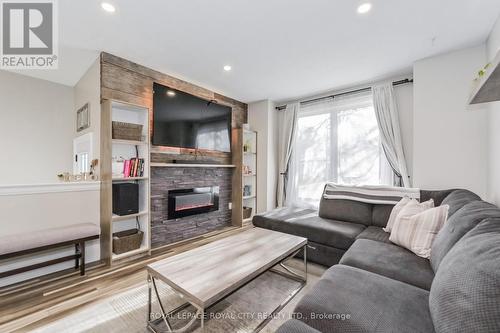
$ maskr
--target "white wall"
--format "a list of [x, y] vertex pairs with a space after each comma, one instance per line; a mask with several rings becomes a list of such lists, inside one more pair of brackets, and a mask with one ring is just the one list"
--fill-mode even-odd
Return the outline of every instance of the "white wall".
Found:
[[[0, 163], [0, 237], [35, 231], [55, 227], [87, 222], [99, 225], [99, 184], [59, 184], [56, 174], [66, 171], [73, 172], [73, 139], [77, 136], [93, 131], [94, 135], [93, 150], [94, 158], [99, 158], [100, 96], [100, 73], [99, 62], [97, 59], [74, 88], [18, 74], [0, 71], [0, 146], [3, 156], [8, 157], [9, 163]], [[74, 253], [73, 246], [61, 250], [46, 251], [40, 254], [4, 261], [0, 265], [0, 272]], [[6, 278], [0, 280], [0, 286], [9, 284], [64, 269], [73, 267], [74, 263], [70, 261]], [[76, 134], [76, 110], [87, 102], [90, 102], [91, 116], [91, 128]], [[86, 254], [86, 263], [100, 260], [100, 244], [98, 240], [87, 243]], [[13, 184], [24, 184], [29, 186], [17, 186]], [[47, 186], [39, 184], [52, 184]]]
[[[500, 126], [500, 102], [495, 102], [484, 107], [488, 107], [489, 139], [489, 161], [488, 165], [489, 169], [488, 172], [489, 178], [488, 199], [497, 205], [500, 205]], [[487, 46], [487, 54], [488, 60], [492, 60], [500, 50], [500, 18], [499, 18], [487, 41], [486, 48]]]
[[57, 174], [72, 170], [73, 135], [75, 124], [74, 99], [74, 90], [70, 87], [0, 70], [0, 150], [4, 158], [0, 164], [0, 184], [18, 184], [51, 183], [57, 181]]
[[258, 140], [257, 149], [258, 153], [257, 162], [257, 212], [264, 212], [272, 209], [276, 207], [276, 191], [278, 171], [278, 114], [273, 103], [268, 100], [248, 104], [248, 122], [252, 130], [257, 131], [258, 135]]
[[485, 46], [480, 46], [466, 49], [418, 61], [414, 65], [414, 103], [413, 144], [414, 148], [413, 163], [414, 185], [426, 189], [466, 188], [485, 198], [487, 191], [487, 171], [488, 119], [486, 113], [476, 110], [471, 110], [467, 105], [471, 84], [477, 70], [485, 61]]
[[100, 100], [100, 60], [98, 57], [75, 86], [74, 89], [74, 108], [75, 112], [86, 103], [89, 103], [90, 113], [90, 127], [80, 132], [76, 132], [76, 126], [74, 126], [74, 138], [91, 132], [93, 133], [93, 155], [92, 159], [98, 159], [100, 155], [100, 113], [101, 109]]

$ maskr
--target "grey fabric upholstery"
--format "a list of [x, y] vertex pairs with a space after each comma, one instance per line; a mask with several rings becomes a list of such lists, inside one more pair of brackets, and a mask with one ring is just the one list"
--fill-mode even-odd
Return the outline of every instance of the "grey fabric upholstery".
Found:
[[454, 191], [456, 191], [454, 189], [450, 189], [448, 190], [421, 190], [420, 193], [420, 202], [424, 202], [433, 199], [434, 201], [435, 206], [440, 206], [445, 198]]
[[438, 270], [430, 292], [430, 309], [436, 332], [500, 332], [500, 219], [486, 219], [480, 223], [459, 240], [443, 259]]
[[330, 200], [322, 198], [320, 202], [319, 213], [318, 215], [323, 218], [342, 221], [362, 224], [368, 226], [372, 224], [372, 204], [365, 203], [349, 200]]
[[[335, 265], [325, 272], [322, 279], [300, 300], [295, 309], [297, 318], [314, 328], [324, 333], [335, 332], [434, 332], [428, 305], [428, 292], [422, 289], [363, 270], [343, 265]], [[344, 315], [345, 319], [325, 318], [314, 318], [314, 315]], [[345, 316], [349, 316], [348, 320]]]
[[315, 213], [309, 210], [299, 211], [294, 211], [280, 210], [280, 212], [273, 211], [269, 214], [254, 217], [253, 222], [255, 226], [304, 237], [313, 242], [345, 250], [349, 248], [357, 237], [366, 227], [360, 224], [332, 220], [321, 218]]
[[253, 218], [253, 224], [259, 227], [271, 229], [270, 227], [276, 222], [286, 221], [301, 218], [306, 218], [310, 216], [317, 216], [317, 211], [312, 209], [307, 209], [291, 207], [286, 207], [273, 210], [260, 215], [255, 215]]
[[372, 224], [373, 226], [384, 227], [386, 226], [393, 208], [394, 208], [394, 205], [373, 205], [372, 212]]
[[432, 281], [434, 277], [434, 273], [430, 265], [429, 260], [417, 256], [411, 252], [399, 246], [366, 239], [358, 239], [345, 254], [340, 261], [341, 264], [359, 268], [368, 271], [393, 279], [410, 284], [414, 286], [428, 290], [431, 288]]
[[479, 196], [474, 193], [467, 190], [456, 190], [451, 193], [442, 201], [441, 205], [445, 205], [445, 204], [450, 206], [448, 214], [449, 218], [457, 211], [468, 203], [481, 200]]
[[[345, 250], [335, 248], [330, 246], [324, 245], [309, 241], [307, 251], [307, 260], [313, 262], [329, 267], [330, 267], [338, 263], [344, 254]], [[301, 253], [298, 257], [302, 257]]]
[[495, 205], [482, 201], [474, 201], [465, 205], [449, 218], [442, 230], [438, 233], [431, 249], [431, 265], [436, 273], [440, 263], [448, 252], [459, 240], [462, 237], [473, 228], [481, 221], [487, 218], [500, 218], [500, 210]]
[[386, 243], [393, 244], [389, 241], [390, 233], [385, 232], [382, 228], [373, 226], [369, 226], [355, 238], [358, 239], [368, 239]]
[[280, 326], [276, 332], [277, 333], [322, 333], [317, 330], [296, 319], [290, 319]]

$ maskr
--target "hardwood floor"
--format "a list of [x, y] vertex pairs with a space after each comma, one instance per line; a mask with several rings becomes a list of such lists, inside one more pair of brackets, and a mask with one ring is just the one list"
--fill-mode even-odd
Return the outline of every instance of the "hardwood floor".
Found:
[[42, 279], [36, 279], [10, 287], [0, 288], [0, 332], [26, 331], [26, 326], [54, 316], [58, 316], [79, 306], [107, 296], [132, 284], [144, 270], [145, 266], [150, 263], [200, 246], [242, 231], [248, 228], [235, 228], [231, 227], [196, 238], [196, 239], [182, 242], [155, 250], [150, 256], [136, 258], [110, 267], [102, 265], [95, 265], [89, 268], [86, 276], [80, 277], [77, 272], [71, 271], [61, 272], [47, 276]]

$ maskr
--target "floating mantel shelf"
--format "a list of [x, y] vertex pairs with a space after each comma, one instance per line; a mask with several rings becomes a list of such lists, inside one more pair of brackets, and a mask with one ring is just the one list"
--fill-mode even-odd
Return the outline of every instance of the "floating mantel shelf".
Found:
[[235, 168], [236, 166], [232, 164], [190, 164], [170, 163], [151, 163], [151, 167], [182, 167], [203, 168]]
[[476, 86], [473, 90], [469, 102], [471, 104], [477, 104], [491, 102], [496, 101], [500, 101], [500, 50], [492, 61], [489, 66], [485, 75], [478, 79], [479, 81]]

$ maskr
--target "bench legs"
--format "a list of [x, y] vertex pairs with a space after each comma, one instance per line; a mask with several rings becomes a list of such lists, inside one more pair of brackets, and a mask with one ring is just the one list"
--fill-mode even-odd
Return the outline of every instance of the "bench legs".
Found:
[[83, 276], [85, 275], [85, 241], [75, 244], [75, 269], [76, 269], [80, 268], [80, 275]]

